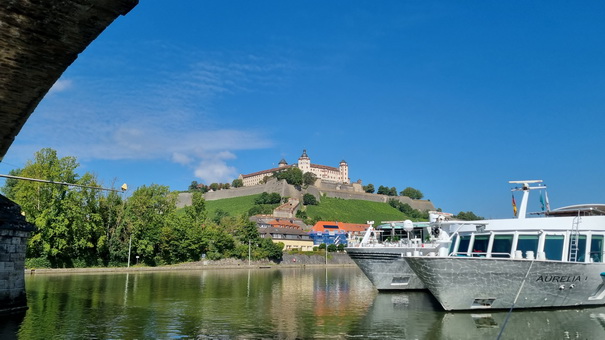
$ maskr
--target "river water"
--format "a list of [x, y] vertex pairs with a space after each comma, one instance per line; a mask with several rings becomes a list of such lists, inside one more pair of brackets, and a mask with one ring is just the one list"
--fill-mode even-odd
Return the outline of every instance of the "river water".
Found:
[[[298, 339], [317, 338], [340, 339], [358, 338], [427, 339], [497, 339], [507, 316], [507, 312], [475, 313], [446, 313], [441, 310], [430, 294], [423, 292], [395, 293], [378, 293], [357, 267], [341, 268], [309, 268], [212, 270], [99, 274], [31, 275], [25, 278], [29, 309], [22, 315], [0, 317], [0, 339], [273, 339]], [[605, 339], [605, 307], [551, 311], [516, 311], [512, 313], [500, 339]]]

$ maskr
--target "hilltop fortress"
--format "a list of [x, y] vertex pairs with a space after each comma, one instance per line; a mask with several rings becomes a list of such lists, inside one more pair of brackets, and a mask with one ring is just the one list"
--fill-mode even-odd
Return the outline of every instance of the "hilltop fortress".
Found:
[[[349, 170], [347, 162], [341, 161], [338, 168], [315, 164], [311, 163], [305, 149], [297, 164], [290, 165], [284, 160], [280, 161], [279, 167], [239, 176], [243, 183], [243, 187], [208, 192], [204, 194], [204, 198], [209, 201], [222, 199], [260, 194], [264, 192], [271, 193], [277, 193], [284, 197], [288, 197], [295, 200], [295, 206], [290, 207], [290, 215], [298, 209], [298, 202], [302, 202], [303, 195], [307, 193], [312, 194], [320, 202], [322, 197], [362, 200], [386, 203], [392, 199], [408, 204], [414, 209], [425, 211], [435, 210], [433, 203], [428, 200], [416, 200], [403, 196], [389, 196], [380, 194], [366, 193], [363, 189], [361, 181], [351, 183], [348, 176]], [[317, 177], [315, 184], [306, 188], [301, 189], [288, 184], [285, 180], [278, 180], [271, 177], [274, 172], [282, 171], [293, 166], [299, 167], [303, 172], [313, 172]], [[178, 203], [179, 207], [191, 205], [191, 193], [180, 193]]]
[[271, 176], [276, 172], [282, 171], [293, 167], [297, 167], [304, 173], [310, 172], [314, 174], [318, 180], [339, 183], [349, 184], [350, 180], [348, 176], [348, 163], [344, 160], [341, 161], [338, 168], [323, 165], [313, 164], [310, 162], [310, 158], [305, 149], [299, 158], [297, 164], [290, 165], [283, 159], [279, 162], [278, 167], [260, 171], [249, 174], [241, 174], [238, 178], [242, 180], [244, 186], [254, 186], [265, 182], [266, 178]]

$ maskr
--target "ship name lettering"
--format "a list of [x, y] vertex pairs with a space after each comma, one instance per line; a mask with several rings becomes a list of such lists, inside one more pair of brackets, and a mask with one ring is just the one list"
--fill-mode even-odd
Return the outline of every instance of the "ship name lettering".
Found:
[[536, 280], [536, 282], [550, 282], [567, 283], [571, 283], [579, 281], [581, 281], [581, 276], [577, 275], [569, 275], [565, 276], [555, 275], [540, 275]]

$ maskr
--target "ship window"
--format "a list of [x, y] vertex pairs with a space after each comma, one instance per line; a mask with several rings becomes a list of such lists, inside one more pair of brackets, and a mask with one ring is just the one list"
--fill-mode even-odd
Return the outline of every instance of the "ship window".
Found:
[[484, 257], [487, 252], [488, 245], [489, 241], [489, 235], [476, 235], [474, 240], [473, 247], [473, 256]]
[[544, 248], [546, 259], [551, 260], [558, 260], [558, 261], [562, 260], [562, 256], [564, 240], [564, 235], [546, 235], [545, 241]]
[[[577, 235], [578, 239], [577, 250], [576, 255], [575, 253], [576, 258], [575, 262], [585, 262], [586, 240], [586, 235]], [[577, 236], [571, 235], [570, 236], [569, 246], [570, 252], [570, 256], [569, 260], [572, 260], [573, 255], [574, 256], [573, 252], [574, 252], [572, 245], [573, 239]]]
[[590, 257], [593, 262], [602, 262], [603, 244], [604, 236], [602, 235], [593, 235], [591, 239], [591, 242]]
[[455, 234], [452, 239], [450, 246], [449, 253], [450, 255], [454, 250], [454, 249], [458, 236], [459, 235]]
[[491, 253], [491, 257], [510, 257], [511, 249], [512, 247], [513, 235], [495, 235]]
[[533, 251], [535, 255], [536, 254], [538, 246], [539, 235], [519, 235], [517, 245], [517, 250], [523, 251], [523, 255], [527, 253], [527, 251]]
[[470, 241], [470, 235], [463, 235], [465, 236], [461, 236], [460, 239], [458, 250], [457, 252], [460, 253], [466, 253], [468, 250], [469, 245]]

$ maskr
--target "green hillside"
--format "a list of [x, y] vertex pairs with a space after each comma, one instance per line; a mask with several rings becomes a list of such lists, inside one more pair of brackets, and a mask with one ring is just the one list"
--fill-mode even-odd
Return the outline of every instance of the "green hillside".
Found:
[[355, 223], [366, 223], [366, 221], [375, 221], [377, 225], [380, 221], [399, 220], [407, 219], [406, 215], [386, 203], [373, 202], [361, 200], [347, 200], [335, 198], [322, 197], [320, 205], [314, 206], [307, 206], [306, 211], [309, 218], [316, 219]]
[[252, 195], [250, 196], [246, 196], [216, 200], [210, 201], [206, 201], [206, 208], [208, 212], [208, 216], [212, 217], [218, 209], [220, 209], [228, 213], [232, 216], [238, 216], [248, 212], [248, 210], [254, 206], [254, 199], [261, 195]]
[[[307, 206], [306, 211], [308, 218], [312, 220], [326, 220], [357, 223], [364, 223], [371, 220], [377, 222], [391, 220], [402, 220], [407, 219], [406, 215], [386, 203], [373, 202], [360, 200], [347, 200], [335, 198], [322, 197], [320, 205], [314, 206]], [[260, 195], [247, 196], [211, 201], [206, 201], [206, 206], [210, 217], [214, 216], [215, 212], [219, 209], [227, 212], [232, 216], [237, 216], [245, 213], [254, 206], [254, 199]]]

